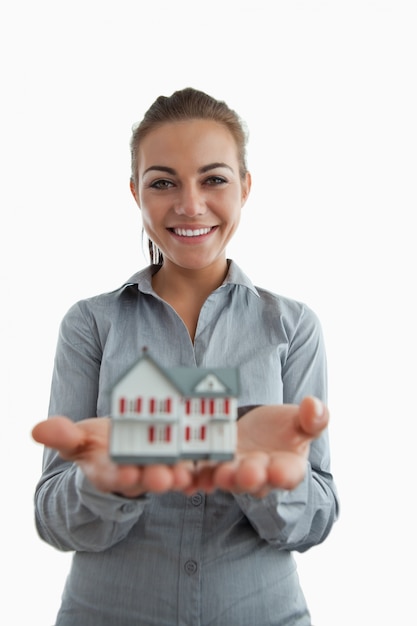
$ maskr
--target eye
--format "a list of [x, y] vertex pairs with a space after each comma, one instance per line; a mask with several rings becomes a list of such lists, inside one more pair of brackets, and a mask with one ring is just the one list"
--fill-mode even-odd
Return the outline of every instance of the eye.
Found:
[[224, 177], [216, 175], [213, 175], [205, 179], [204, 183], [211, 186], [219, 185], [227, 183], [227, 181]]
[[173, 183], [170, 181], [166, 179], [160, 179], [153, 181], [149, 186], [152, 188], [162, 190], [168, 189], [172, 187]]

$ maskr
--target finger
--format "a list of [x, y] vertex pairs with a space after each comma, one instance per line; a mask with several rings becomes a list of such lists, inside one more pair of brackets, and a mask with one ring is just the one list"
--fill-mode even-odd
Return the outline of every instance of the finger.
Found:
[[142, 484], [145, 491], [161, 493], [171, 489], [174, 483], [174, 475], [172, 470], [170, 467], [163, 465], [150, 465], [143, 467], [142, 475]]
[[307, 466], [307, 459], [295, 453], [282, 451], [271, 456], [268, 468], [268, 473], [267, 482], [270, 487], [281, 489], [290, 490], [294, 489], [304, 478]]
[[259, 453], [243, 458], [236, 469], [234, 480], [236, 487], [241, 491], [245, 491], [249, 493], [253, 493], [258, 491], [265, 485], [268, 480], [268, 470], [269, 458], [267, 454]]
[[194, 488], [198, 490], [202, 490], [206, 493], [211, 493], [215, 488], [214, 478], [217, 467], [217, 465], [210, 462], [201, 462], [197, 464], [194, 473], [194, 479], [193, 484]]
[[302, 431], [311, 437], [314, 438], [318, 437], [327, 426], [329, 421], [329, 412], [327, 407], [317, 398], [312, 396], [303, 399], [300, 405], [299, 412], [299, 423]]
[[171, 467], [162, 465], [141, 467], [137, 466], [115, 466], [117, 470], [116, 481], [115, 486], [112, 487], [112, 491], [116, 491], [130, 497], [138, 496], [146, 492], [152, 491], [161, 493], [170, 489], [181, 491], [185, 491], [193, 481], [192, 463], [180, 463]]
[[114, 475], [114, 481], [109, 490], [108, 485], [107, 486], [106, 491], [110, 491], [126, 497], [134, 498], [144, 494], [145, 490], [141, 482], [142, 474], [142, 468], [135, 466], [116, 466], [116, 471]]
[[235, 459], [234, 461], [223, 462], [217, 466], [214, 471], [213, 476], [213, 482], [217, 488], [227, 491], [232, 491], [235, 485], [234, 479], [237, 467], [238, 467], [238, 463]]
[[100, 491], [122, 493], [131, 497], [138, 495], [144, 491], [141, 483], [142, 475], [142, 468], [131, 465], [117, 465], [111, 461], [106, 454], [102, 453], [95, 456], [93, 462], [87, 459], [78, 462], [84, 473], [87, 477]]
[[193, 483], [194, 471], [193, 462], [181, 462], [176, 465], [174, 465], [172, 469], [173, 473], [173, 489], [183, 491], [187, 490]]
[[32, 430], [32, 436], [34, 440], [48, 447], [57, 449], [59, 451], [68, 454], [74, 453], [84, 442], [84, 434], [73, 421], [66, 417], [62, 416], [55, 416], [37, 424]]
[[254, 493], [258, 491], [264, 486], [267, 479], [268, 454], [260, 453], [255, 453], [230, 462], [222, 463], [216, 468], [213, 479], [214, 484], [219, 488], [228, 491], [239, 493], [243, 492]]

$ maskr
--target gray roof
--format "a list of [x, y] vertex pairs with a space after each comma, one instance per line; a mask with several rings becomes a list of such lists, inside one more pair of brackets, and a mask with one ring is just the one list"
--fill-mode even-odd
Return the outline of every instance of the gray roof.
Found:
[[[213, 397], [239, 397], [240, 389], [239, 369], [234, 367], [226, 368], [225, 367], [219, 368], [214, 367], [208, 368], [180, 366], [167, 368], [162, 366], [144, 349], [141, 356], [138, 360], [128, 371], [134, 369], [137, 363], [144, 359], [151, 361], [161, 372], [165, 377], [169, 379], [182, 395], [188, 397], [207, 397], [207, 391], [201, 392], [196, 392], [195, 389], [201, 381], [209, 375], [216, 376], [225, 388], [225, 391], [214, 391], [209, 394]], [[118, 382], [124, 378], [123, 375]]]
[[214, 391], [209, 394], [215, 397], [221, 397], [230, 396], [237, 397], [240, 391], [239, 378], [239, 374], [237, 368], [210, 368], [188, 367], [176, 367], [174, 368], [165, 368], [165, 373], [184, 396], [204, 397], [208, 396], [206, 391], [200, 393], [195, 391], [196, 386], [205, 378], [209, 375], [216, 376], [225, 387], [225, 392]]

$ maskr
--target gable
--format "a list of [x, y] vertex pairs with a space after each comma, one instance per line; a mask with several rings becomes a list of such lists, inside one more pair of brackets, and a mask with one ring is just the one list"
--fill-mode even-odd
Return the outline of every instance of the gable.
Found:
[[176, 389], [169, 377], [165, 373], [154, 361], [148, 358], [142, 358], [125, 374], [113, 388], [113, 395], [123, 395], [132, 396], [141, 395], [145, 396], [152, 395], [165, 395], [168, 393], [176, 392]]
[[215, 374], [210, 373], [198, 382], [199, 383], [194, 387], [192, 391], [198, 394], [207, 393], [217, 393], [224, 394], [226, 391], [226, 387]]

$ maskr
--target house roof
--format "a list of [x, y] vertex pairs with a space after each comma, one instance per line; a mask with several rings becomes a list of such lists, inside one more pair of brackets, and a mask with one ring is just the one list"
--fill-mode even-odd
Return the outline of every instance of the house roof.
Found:
[[[160, 371], [162, 375], [169, 379], [183, 396], [202, 397], [207, 397], [208, 391], [210, 396], [215, 397], [224, 397], [228, 396], [237, 397], [240, 391], [239, 373], [238, 368], [215, 368], [217, 367], [208, 368], [180, 366], [166, 368], [160, 365], [148, 352], [146, 348], [144, 348], [141, 356], [135, 364], [117, 381], [116, 385], [143, 360], [148, 360]], [[209, 385], [204, 385], [205, 378], [209, 384], [210, 377], [214, 377], [221, 384], [216, 385], [210, 390]], [[197, 389], [201, 382], [201, 390]]]
[[[236, 398], [239, 394], [239, 377], [237, 368], [210, 368], [188, 367], [177, 367], [175, 368], [164, 369], [167, 375], [184, 396], [206, 397], [209, 391], [211, 396], [218, 397], [232, 396]], [[210, 376], [213, 376], [219, 380], [224, 389], [208, 389], [204, 387], [200, 390], [197, 389], [200, 383]]]

